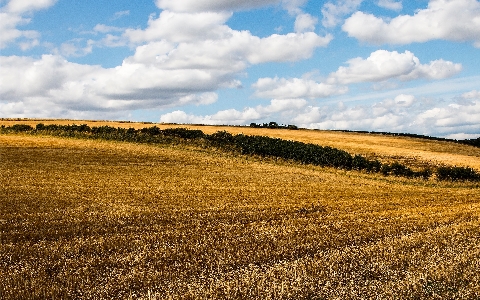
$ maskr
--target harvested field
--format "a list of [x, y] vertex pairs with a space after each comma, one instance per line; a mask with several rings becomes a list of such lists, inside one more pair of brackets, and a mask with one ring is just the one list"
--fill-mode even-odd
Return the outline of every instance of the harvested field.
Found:
[[[183, 146], [158, 146], [25, 135], [0, 135], [0, 299], [219, 299], [257, 298], [262, 299], [388, 298], [397, 299], [439, 298], [474, 299], [480, 297], [480, 185], [476, 183], [453, 183], [400, 178], [302, 165], [268, 159], [238, 156], [216, 151]], [[471, 167], [479, 160], [478, 153], [471, 155], [457, 154]], [[429, 150], [431, 146], [418, 144], [417, 148]]]

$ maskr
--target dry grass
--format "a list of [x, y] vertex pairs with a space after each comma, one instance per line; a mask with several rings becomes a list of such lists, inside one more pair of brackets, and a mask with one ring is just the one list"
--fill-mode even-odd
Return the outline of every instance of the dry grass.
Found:
[[9, 299], [326, 299], [390, 298], [395, 299], [474, 299], [480, 297], [480, 186], [472, 183], [444, 183], [388, 177], [249, 158], [192, 148], [159, 147], [135, 144], [15, 135], [0, 135], [0, 299]]

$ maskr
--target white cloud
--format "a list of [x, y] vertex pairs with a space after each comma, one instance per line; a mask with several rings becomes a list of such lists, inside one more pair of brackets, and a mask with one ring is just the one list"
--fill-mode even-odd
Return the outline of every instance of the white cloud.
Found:
[[96, 45], [100, 46], [111, 47], [121, 47], [125, 46], [129, 43], [127, 38], [123, 36], [118, 36], [110, 34], [106, 34], [104, 38], [103, 38], [99, 41], [96, 42]]
[[318, 83], [313, 80], [296, 78], [289, 79], [274, 77], [276, 78], [261, 78], [252, 86], [255, 90], [255, 96], [262, 98], [274, 98], [278, 99], [299, 98], [322, 98], [338, 94], [344, 94], [348, 89], [345, 87], [322, 83]]
[[38, 44], [38, 39], [40, 35], [37, 31], [27, 30], [20, 30], [16, 27], [23, 25], [30, 23], [30, 19], [24, 18], [19, 15], [14, 14], [6, 13], [0, 11], [0, 49], [6, 48], [9, 44], [14, 42], [19, 39], [21, 39], [25, 43], [32, 45]]
[[127, 16], [131, 13], [130, 12], [129, 10], [124, 10], [126, 11], [120, 11], [116, 12], [112, 18], [110, 19], [112, 20], [116, 20], [125, 16]]
[[213, 115], [202, 116], [198, 116], [186, 113], [182, 111], [176, 111], [162, 115], [160, 118], [160, 122], [167, 123], [177, 123], [198, 124], [221, 125], [225, 124], [240, 125], [250, 122], [252, 120], [257, 120], [261, 115], [252, 108], [247, 108], [242, 111], [232, 109], [220, 111]]
[[167, 123], [171, 123], [190, 124], [207, 124], [204, 118], [193, 115], [189, 115], [183, 111], [181, 111], [177, 110], [170, 113], [165, 114], [161, 116], [160, 121], [160, 122]]
[[436, 107], [421, 113], [416, 118], [416, 123], [422, 126], [434, 127], [438, 130], [449, 134], [453, 133], [451, 128], [456, 128], [457, 132], [463, 130], [464, 133], [475, 133], [480, 135], [480, 101], [476, 101], [469, 105], [452, 104], [442, 107]]
[[300, 7], [304, 5], [308, 0], [281, 0], [281, 4], [284, 9], [291, 15], [298, 15], [303, 13]]
[[122, 32], [126, 29], [118, 27], [110, 26], [103, 24], [98, 24], [93, 28], [94, 32], [104, 33], [115, 32]]
[[256, 8], [269, 5], [281, 3], [281, 0], [185, 0], [181, 1], [175, 0], [156, 0], [156, 6], [162, 9], [179, 12], [223, 11], [234, 11], [238, 10]]
[[129, 29], [125, 32], [125, 36], [133, 43], [138, 43], [165, 39], [171, 42], [181, 42], [210, 39], [214, 40], [219, 39], [226, 38], [231, 34], [231, 30], [228, 26], [223, 25], [233, 14], [229, 12], [208, 12], [186, 13], [179, 13], [165, 10], [161, 12], [160, 16], [156, 19], [151, 17], [148, 22], [148, 26], [146, 30], [136, 29]]
[[[208, 57], [209, 60], [218, 62], [220, 57], [230, 64], [230, 61], [247, 61], [252, 64], [268, 62], [296, 61], [309, 58], [317, 47], [325, 47], [332, 39], [332, 35], [320, 36], [312, 32], [298, 33], [291, 33], [283, 35], [274, 34], [264, 38], [253, 36], [250, 32], [233, 30], [224, 24], [230, 17], [232, 13], [216, 12], [186, 13], [176, 13], [164, 10], [157, 19], [150, 19], [148, 28], [144, 30], [127, 30], [124, 35], [135, 43], [161, 41], [165, 40], [174, 43], [179, 43], [177, 51], [182, 53], [182, 60], [190, 61], [190, 56], [199, 62], [198, 55], [204, 59]], [[170, 57], [181, 55], [172, 52]]]
[[10, 0], [6, 5], [0, 8], [0, 49], [4, 49], [10, 44], [19, 41], [18, 44], [22, 50], [27, 50], [39, 44], [38, 38], [41, 36], [39, 32], [31, 30], [21, 30], [17, 27], [31, 23], [31, 18], [24, 17], [24, 14], [30, 13], [37, 10], [45, 9], [55, 4], [56, 0]]
[[[144, 30], [127, 31], [126, 35], [136, 42], [147, 41], [147, 44], [137, 47], [135, 54], [125, 60], [126, 63], [147, 65], [159, 70], [165, 70], [192, 73], [198, 72], [210, 77], [212, 82], [216, 82], [216, 87], [238, 87], [242, 84], [235, 78], [245, 70], [249, 65], [270, 62], [296, 61], [309, 58], [317, 47], [326, 46], [333, 37], [329, 36], [322, 37], [312, 32], [300, 33], [291, 33], [284, 35], [274, 34], [264, 38], [253, 36], [250, 32], [233, 30], [223, 24], [232, 15], [228, 13], [175, 13], [164, 11], [157, 20], [151, 19], [148, 28]], [[215, 85], [209, 84], [208, 88], [214, 88]], [[172, 23], [168, 25], [168, 19], [172, 19]], [[175, 30], [178, 26], [182, 30]], [[204, 26], [198, 25], [203, 22]]]
[[412, 95], [408, 95], [402, 94], [395, 97], [394, 101], [396, 105], [404, 107], [409, 107], [414, 103], [415, 99], [416, 98]]
[[458, 73], [462, 70], [462, 65], [440, 59], [440, 60], [431, 61], [428, 65], [424, 64], [420, 64], [416, 66], [415, 70], [409, 74], [399, 77], [400, 80], [412, 80], [420, 78], [435, 79], [442, 79], [450, 77]]
[[356, 12], [349, 18], [345, 22], [342, 28], [349, 36], [354, 37], [362, 41], [374, 44], [408, 44], [414, 42], [423, 42], [440, 39], [463, 42], [466, 41], [472, 41], [476, 47], [480, 47], [480, 2], [473, 0], [431, 0], [427, 8], [417, 11], [413, 16], [409, 15], [402, 15], [390, 20], [385, 20], [379, 17], [361, 12]]
[[66, 57], [80, 57], [92, 53], [95, 42], [92, 40], [87, 40], [84, 45], [80, 45], [85, 41], [82, 39], [76, 39], [61, 44], [61, 46], [53, 51], [54, 53], [59, 54]]
[[183, 104], [187, 105], [188, 104], [203, 105], [207, 105], [215, 103], [218, 99], [218, 95], [214, 92], [203, 92], [205, 93], [197, 94], [191, 94], [180, 98], [178, 104], [182, 105]]
[[294, 25], [295, 32], [300, 32], [298, 33], [309, 31], [314, 31], [316, 25], [318, 21], [318, 19], [306, 13], [302, 13], [298, 15], [297, 16]]
[[443, 104], [425, 99], [417, 99], [412, 95], [398, 95], [397, 97], [369, 105], [350, 107], [337, 107], [333, 106], [317, 107], [309, 107], [291, 121], [301, 127], [321, 129], [360, 130], [413, 133], [446, 137], [451, 137], [455, 134], [459, 136], [480, 137], [480, 100], [467, 105], [453, 104]]
[[338, 25], [338, 24], [342, 22], [344, 16], [348, 15], [358, 9], [358, 8], [364, 0], [339, 0], [335, 3], [329, 2], [324, 5], [321, 10], [322, 12], [323, 18], [322, 22], [323, 26], [328, 27], [334, 27]]
[[295, 112], [305, 107], [308, 103], [305, 99], [273, 99], [270, 101], [270, 105], [263, 107], [264, 106], [259, 106], [258, 105], [257, 110], [261, 112], [271, 113], [286, 112]]
[[296, 61], [306, 59], [311, 57], [315, 49], [319, 47], [326, 47], [333, 38], [330, 34], [324, 37], [318, 36], [316, 33], [310, 32], [305, 33], [291, 33], [284, 35], [279, 35], [275, 34], [261, 39], [254, 37], [249, 45], [249, 50], [247, 56], [249, 62], [256, 64], [266, 62], [275, 62]]
[[246, 107], [241, 111], [234, 109], [223, 110], [211, 115], [200, 116], [186, 113], [183, 111], [178, 110], [165, 114], [160, 117], [160, 122], [169, 123], [189, 123], [219, 125], [229, 124], [232, 125], [244, 125], [279, 113], [284, 116], [290, 117], [296, 112], [303, 109], [307, 105], [307, 101], [303, 99], [275, 99], [270, 101], [270, 105], [266, 106], [262, 106], [260, 105], [254, 108], [250, 107]]
[[44, 9], [48, 8], [54, 5], [57, 1], [58, 0], [10, 0], [4, 8], [7, 11], [13, 13], [21, 14], [27, 12]]
[[379, 6], [383, 8], [396, 11], [399, 11], [403, 9], [402, 1], [386, 0], [379, 0], [377, 4]]
[[197, 41], [190, 43], [183, 43], [177, 44], [168, 42], [164, 40], [137, 47], [135, 54], [125, 60], [127, 63], [149, 65], [161, 70], [182, 70], [186, 73], [203, 72], [218, 82], [219, 86], [239, 86], [238, 80], [233, 79], [247, 68], [249, 64], [257, 64], [265, 62], [298, 60], [309, 57], [317, 46], [321, 45], [324, 39], [313, 33], [281, 35], [276, 35], [261, 39], [246, 32], [232, 31], [232, 35], [228, 39]]
[[474, 90], [472, 90], [472, 91], [464, 93], [461, 97], [465, 99], [472, 99], [479, 100], [480, 102], [480, 91]]
[[[331, 36], [322, 37], [312, 32], [278, 35], [276, 34], [262, 38], [253, 35], [249, 32], [233, 30], [224, 24], [232, 13], [218, 12], [176, 13], [164, 10], [158, 18], [152, 17], [145, 30], [127, 30], [124, 36], [118, 37], [107, 34], [106, 38], [99, 42], [80, 40], [72, 40], [61, 45], [56, 51], [57, 55], [45, 55], [40, 59], [16, 57], [2, 57], [2, 85], [0, 89], [0, 99], [9, 103], [29, 103], [35, 99], [53, 103], [68, 110], [77, 111], [107, 110], [118, 111], [122, 110], [181, 106], [186, 104], [207, 105], [217, 101], [216, 90], [223, 88], [239, 88], [241, 84], [237, 77], [243, 76], [247, 66], [268, 62], [278, 62], [293, 61], [309, 58], [317, 47], [326, 46], [331, 41]], [[124, 59], [119, 67], [106, 69], [99, 66], [91, 66], [70, 63], [60, 56], [80, 56], [91, 52], [94, 46], [109, 44], [113, 46], [125, 44], [127, 37], [133, 43], [139, 43], [133, 55]], [[104, 33], [119, 30], [99, 23], [94, 30]]]
[[348, 67], [341, 67], [335, 72], [329, 75], [328, 82], [335, 83], [346, 84], [360, 82], [376, 82], [383, 81], [394, 78], [406, 81], [420, 78], [433, 79], [441, 79], [453, 76], [462, 70], [461, 64], [455, 64], [448, 61], [440, 60], [432, 61], [429, 65], [421, 64], [419, 60], [414, 54], [407, 50], [403, 53], [399, 53], [395, 51], [377, 50], [370, 55], [366, 60], [359, 57], [347, 61]]
[[346, 93], [348, 89], [345, 85], [354, 83], [365, 82], [376, 82], [381, 83], [384, 88], [397, 87], [387, 81], [393, 79], [404, 81], [419, 79], [442, 79], [450, 77], [456, 74], [462, 70], [461, 64], [455, 64], [451, 62], [442, 60], [437, 60], [433, 61], [428, 64], [421, 64], [418, 58], [412, 53], [408, 51], [401, 53], [395, 51], [391, 52], [384, 50], [376, 50], [366, 59], [358, 57], [347, 61], [348, 67], [340, 67], [337, 71], [332, 73], [326, 78], [324, 82], [317, 82], [305, 76], [304, 78], [293, 78], [289, 79], [274, 77], [276, 78], [260, 78], [252, 86], [255, 90], [255, 96], [262, 98], [274, 98], [278, 99], [299, 98], [323, 98]]
[[52, 103], [66, 110], [79, 111], [109, 110], [114, 111], [134, 109], [167, 107], [190, 104], [201, 105], [211, 104], [217, 100], [217, 95], [213, 91], [218, 88], [217, 78], [212, 78], [209, 73], [198, 70], [163, 70], [139, 64], [125, 62], [119, 67], [108, 69], [97, 66], [90, 66], [71, 63], [58, 56], [45, 55], [39, 60], [22, 57], [0, 57], [2, 85], [0, 87], [0, 99], [9, 103], [30, 103], [34, 101], [41, 101], [47, 103]]

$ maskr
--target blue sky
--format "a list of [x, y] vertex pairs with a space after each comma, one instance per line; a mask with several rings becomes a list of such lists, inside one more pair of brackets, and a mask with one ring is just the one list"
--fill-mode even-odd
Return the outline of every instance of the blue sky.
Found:
[[0, 0], [0, 117], [99, 119], [162, 122], [245, 125], [272, 121], [308, 128], [405, 132], [453, 138], [475, 138], [480, 136], [480, 2], [476, 0], [372, 0], [309, 1], [305, 0], [178, 0], [125, 1], [88, 0], [80, 1], [50, 0]]

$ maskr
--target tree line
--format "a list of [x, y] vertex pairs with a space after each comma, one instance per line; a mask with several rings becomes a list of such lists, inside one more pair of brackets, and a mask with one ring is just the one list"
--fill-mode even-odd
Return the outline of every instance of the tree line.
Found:
[[434, 170], [427, 168], [420, 170], [414, 170], [398, 162], [388, 163], [383, 163], [378, 160], [369, 159], [360, 155], [352, 155], [346, 151], [327, 146], [269, 137], [239, 134], [235, 135], [225, 131], [221, 131], [211, 134], [206, 134], [200, 130], [192, 130], [184, 128], [168, 128], [163, 130], [156, 126], [139, 129], [104, 126], [91, 127], [85, 124], [79, 125], [45, 125], [39, 122], [34, 129], [31, 125], [16, 124], [9, 127], [1, 126], [1, 132], [28, 132], [34, 134], [47, 134], [60, 136], [112, 140], [141, 143], [180, 144], [188, 143], [206, 147], [215, 147], [230, 151], [236, 151], [244, 155], [254, 155], [264, 157], [280, 158], [305, 164], [349, 170], [355, 170], [394, 176], [429, 179], [435, 173], [437, 180], [444, 180], [457, 181], [461, 180], [480, 181], [480, 174], [472, 168], [464, 167], [439, 167]]

